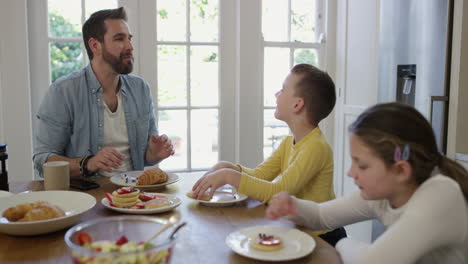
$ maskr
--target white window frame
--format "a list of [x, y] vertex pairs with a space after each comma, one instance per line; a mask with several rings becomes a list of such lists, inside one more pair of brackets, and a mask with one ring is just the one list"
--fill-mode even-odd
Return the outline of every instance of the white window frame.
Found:
[[[261, 35], [261, 0], [220, 0], [220, 12], [219, 79], [220, 84], [219, 105], [219, 159], [239, 163], [251, 167], [258, 165], [263, 159], [263, 110], [272, 107], [263, 107], [263, 51], [265, 46], [278, 45], [284, 45], [273, 42], [264, 42]], [[155, 47], [150, 43], [156, 43], [156, 18], [155, 14], [156, 6], [156, 0], [119, 0], [119, 6], [125, 6], [128, 14], [130, 27], [134, 36], [133, 43], [135, 47], [134, 54], [135, 58], [134, 73], [144, 78], [150, 85], [153, 95], [157, 95], [157, 71]], [[39, 102], [33, 102], [38, 98], [42, 98], [49, 87], [50, 78], [49, 69], [49, 54], [43, 50], [48, 50], [47, 0], [27, 0], [29, 36], [32, 114], [36, 113]], [[334, 21], [326, 20], [324, 32], [332, 46], [323, 41], [315, 46], [320, 48], [319, 55], [320, 67], [334, 76], [334, 51], [334, 39], [335, 25]], [[330, 142], [333, 143], [332, 133], [334, 121], [325, 120], [322, 125], [322, 129]], [[335, 4], [335, 0], [324, 1], [327, 19]], [[293, 48], [304, 47], [301, 43]], [[157, 108], [157, 100], [153, 103]]]

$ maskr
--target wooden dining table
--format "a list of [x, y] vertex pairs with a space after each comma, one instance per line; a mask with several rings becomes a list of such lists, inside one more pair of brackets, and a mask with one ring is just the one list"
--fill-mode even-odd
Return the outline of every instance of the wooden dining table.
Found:
[[[156, 191], [157, 192], [176, 195], [182, 200], [182, 204], [172, 211], [148, 216], [168, 218], [175, 213], [179, 213], [187, 224], [184, 228], [179, 231], [177, 242], [171, 262], [173, 264], [195, 264], [199, 263], [208, 264], [233, 263], [237, 264], [268, 263], [263, 261], [255, 260], [236, 254], [226, 245], [225, 240], [230, 233], [243, 228], [262, 225], [274, 225], [295, 228], [294, 224], [285, 220], [272, 221], [265, 218], [265, 205], [255, 200], [247, 200], [237, 204], [223, 207], [209, 207], [187, 197], [186, 194], [197, 180], [202, 176], [203, 172], [193, 172], [189, 173], [178, 173], [179, 181]], [[72, 263], [70, 252], [64, 241], [64, 236], [68, 228], [48, 234], [32, 236], [15, 236], [0, 234], [0, 264], [21, 263]], [[106, 192], [111, 192], [120, 187], [115, 185], [107, 177], [101, 176], [93, 179], [100, 184], [100, 188], [91, 190], [85, 192], [96, 198], [96, 205], [81, 217], [80, 222], [102, 217], [118, 216], [123, 214], [108, 209], [100, 203]], [[320, 263], [335, 264], [341, 263], [338, 252], [326, 242], [305, 228], [298, 228], [311, 235], [317, 244], [312, 253], [302, 258], [279, 263], [299, 263], [316, 264]], [[43, 182], [39, 180], [26, 183], [20, 183], [10, 184], [10, 192], [15, 193], [27, 191], [44, 191]], [[73, 191], [79, 190], [69, 189]]]

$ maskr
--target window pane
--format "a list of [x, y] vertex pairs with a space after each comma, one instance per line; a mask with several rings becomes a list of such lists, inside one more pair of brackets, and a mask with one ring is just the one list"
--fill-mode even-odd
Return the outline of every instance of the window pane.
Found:
[[50, 51], [51, 81], [53, 82], [60, 77], [66, 75], [83, 67], [83, 56], [81, 44], [77, 42], [50, 42]]
[[262, 28], [263, 36], [265, 41], [288, 41], [288, 0], [263, 0], [262, 3]]
[[274, 149], [278, 147], [283, 139], [290, 134], [289, 129], [286, 123], [275, 118], [274, 113], [275, 113], [275, 109], [264, 109], [264, 146], [263, 150], [264, 158], [265, 159], [271, 155]]
[[191, 104], [198, 106], [218, 106], [218, 46], [197, 46], [191, 48]]
[[218, 24], [219, 5], [218, 0], [192, 0], [191, 2], [190, 11], [191, 15], [190, 26], [191, 36], [190, 34], [191, 41], [206, 42], [213, 42], [218, 41]]
[[316, 0], [291, 0], [291, 41], [310, 42], [316, 42], [315, 32], [316, 34]]
[[289, 73], [290, 69], [290, 65], [289, 61], [290, 55], [290, 50], [287, 48], [265, 48], [264, 61], [264, 106], [276, 106], [276, 100], [275, 93], [281, 89], [284, 80]]
[[157, 0], [157, 41], [186, 41], [186, 0]]
[[318, 53], [316, 49], [296, 49], [294, 52], [294, 65], [304, 63], [313, 65], [317, 67], [318, 67]]
[[192, 168], [208, 168], [214, 165], [218, 160], [218, 154], [219, 150], [218, 143], [218, 110], [214, 109], [205, 109], [201, 110], [192, 110], [191, 116], [192, 120], [191, 135], [192, 141]]
[[163, 169], [168, 169], [172, 170], [179, 169], [187, 169], [187, 114], [186, 110], [165, 110], [163, 111], [158, 111], [158, 130], [160, 135], [165, 134], [170, 138], [173, 144], [175, 150], [175, 154], [161, 162], [160, 167]]
[[85, 12], [85, 17], [87, 18], [93, 13], [100, 10], [105, 9], [113, 9], [118, 7], [117, 0], [98, 0], [100, 1], [92, 0], [86, 0], [85, 4], [86, 14]]
[[157, 57], [158, 59], [158, 104], [162, 106], [186, 106], [187, 104], [186, 86], [187, 82], [186, 77], [187, 73], [186, 68], [186, 50], [185, 46], [173, 46], [159, 45]]
[[58, 0], [48, 0], [49, 31], [49, 36], [54, 37], [81, 37], [81, 0], [72, 0], [68, 1]]

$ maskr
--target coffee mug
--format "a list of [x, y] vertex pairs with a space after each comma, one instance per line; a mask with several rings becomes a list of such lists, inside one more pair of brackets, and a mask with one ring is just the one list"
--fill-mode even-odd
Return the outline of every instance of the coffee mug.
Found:
[[65, 161], [53, 161], [45, 163], [43, 166], [44, 180], [44, 186], [45, 190], [68, 190], [70, 182], [69, 169], [69, 162]]

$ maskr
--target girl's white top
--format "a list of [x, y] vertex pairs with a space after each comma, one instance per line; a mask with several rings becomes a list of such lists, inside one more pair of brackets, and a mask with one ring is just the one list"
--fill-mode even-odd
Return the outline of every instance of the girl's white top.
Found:
[[332, 229], [354, 223], [377, 218], [388, 228], [372, 245], [347, 238], [340, 240], [336, 246], [345, 264], [353, 263], [360, 264], [404, 264], [409, 263], [425, 264], [440, 263], [449, 264], [468, 263], [468, 205], [457, 182], [445, 176], [438, 174], [423, 182], [404, 206], [396, 209], [391, 208], [388, 200], [367, 201], [362, 199], [358, 190], [343, 198], [319, 204], [294, 198], [299, 214], [295, 217], [287, 217], [298, 224], [303, 225], [315, 230]]

